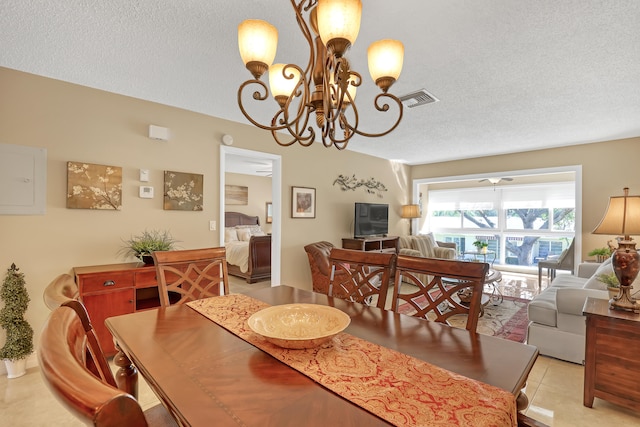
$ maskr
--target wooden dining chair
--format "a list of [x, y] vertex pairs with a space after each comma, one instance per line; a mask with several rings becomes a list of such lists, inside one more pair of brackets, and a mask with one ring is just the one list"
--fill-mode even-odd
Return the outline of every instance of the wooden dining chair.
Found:
[[482, 295], [484, 282], [489, 269], [489, 263], [469, 262], [407, 256], [400, 255], [397, 260], [395, 273], [392, 306], [392, 311], [405, 312], [414, 316], [449, 324], [447, 319], [456, 314], [467, 314], [466, 330], [475, 332], [482, 307]]
[[228, 273], [226, 259], [226, 252], [224, 247], [199, 249], [167, 251], [158, 251], [151, 253], [154, 259], [159, 285], [159, 293], [161, 306], [165, 307], [170, 305], [183, 303], [204, 298], [221, 295], [221, 285], [223, 295], [227, 295], [229, 291]]
[[42, 329], [37, 353], [41, 372], [45, 382], [56, 397], [73, 415], [87, 424], [99, 427], [132, 426], [178, 426], [164, 406], [158, 404], [147, 410], [143, 411], [137, 400], [129, 393], [118, 388], [113, 375], [101, 349], [85, 308], [80, 301], [74, 300], [64, 303], [53, 310]]
[[51, 310], [53, 310], [61, 305], [65, 302], [72, 300], [77, 299], [79, 295], [79, 289], [72, 276], [66, 273], [58, 276], [46, 287], [43, 294], [43, 298], [46, 306]]
[[395, 253], [387, 253], [333, 248], [330, 253], [329, 260], [331, 268], [328, 295], [334, 297], [369, 305], [373, 303], [374, 297], [377, 297], [376, 306], [383, 309], [385, 308], [389, 284], [392, 279], [397, 256]]

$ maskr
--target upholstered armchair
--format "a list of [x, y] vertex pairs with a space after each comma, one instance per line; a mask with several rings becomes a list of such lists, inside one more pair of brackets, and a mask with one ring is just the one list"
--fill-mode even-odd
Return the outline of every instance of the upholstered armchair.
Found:
[[402, 255], [414, 256], [428, 258], [450, 259], [455, 261], [457, 254], [457, 248], [455, 243], [449, 242], [444, 242], [436, 241], [432, 233], [424, 235], [401, 236], [399, 239], [399, 254]]
[[[320, 241], [305, 246], [304, 248], [308, 256], [311, 271], [313, 286], [313, 291], [325, 294], [328, 294], [331, 271], [331, 268], [329, 258], [331, 250], [335, 246], [329, 242], [324, 241]], [[345, 274], [342, 272], [337, 272], [337, 274]]]

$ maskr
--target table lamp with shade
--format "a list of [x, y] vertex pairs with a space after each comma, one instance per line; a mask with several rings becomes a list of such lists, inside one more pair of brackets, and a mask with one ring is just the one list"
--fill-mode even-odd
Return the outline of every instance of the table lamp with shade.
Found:
[[605, 215], [598, 226], [594, 229], [593, 234], [602, 234], [622, 236], [618, 238], [618, 247], [612, 256], [612, 263], [615, 274], [620, 284], [619, 294], [609, 301], [610, 309], [628, 311], [640, 313], [640, 304], [631, 296], [630, 291], [640, 269], [640, 257], [635, 248], [636, 244], [629, 235], [640, 235], [640, 196], [628, 196], [629, 189], [624, 187], [624, 196], [611, 196]]
[[419, 205], [415, 204], [410, 204], [408, 205], [403, 205], [402, 208], [401, 217], [405, 219], [409, 219], [410, 230], [409, 235], [412, 235], [412, 219], [421, 218]]

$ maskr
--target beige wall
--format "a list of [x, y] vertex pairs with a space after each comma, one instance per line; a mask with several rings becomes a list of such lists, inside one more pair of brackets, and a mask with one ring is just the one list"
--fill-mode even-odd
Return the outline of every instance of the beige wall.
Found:
[[[407, 223], [399, 218], [401, 204], [405, 203], [408, 190], [408, 168], [382, 159], [351, 152], [325, 148], [317, 144], [312, 147], [279, 147], [268, 133], [253, 127], [179, 109], [20, 72], [0, 67], [0, 143], [42, 147], [48, 150], [46, 215], [32, 216], [0, 216], [0, 268], [3, 274], [13, 261], [24, 272], [32, 302], [26, 316], [36, 331], [40, 330], [48, 312], [42, 300], [43, 289], [58, 274], [69, 272], [75, 266], [106, 264], [126, 261], [118, 255], [123, 240], [145, 229], [169, 229], [183, 249], [219, 245], [219, 231], [209, 231], [209, 220], [219, 222], [219, 163], [220, 139], [223, 134], [233, 135], [235, 147], [282, 155], [282, 283], [311, 289], [309, 267], [303, 245], [323, 239], [340, 246], [341, 238], [352, 234], [353, 201], [390, 203], [390, 234], [407, 233]], [[78, 161], [123, 167], [123, 205], [121, 211], [92, 211], [66, 208], [66, 161]], [[204, 208], [202, 212], [164, 211], [162, 207], [163, 170], [199, 173], [204, 175]], [[316, 219], [290, 219], [291, 185], [316, 188], [318, 205]], [[376, 178], [389, 189], [379, 198], [360, 189], [346, 192], [332, 184], [339, 174], [355, 175], [359, 178]], [[150, 169], [151, 181], [144, 184], [154, 186], [156, 195], [154, 199], [138, 198], [140, 168]], [[147, 138], [149, 124], [170, 128], [171, 138], [166, 143]], [[212, 102], [226, 102], [234, 109], [236, 100], [221, 101], [212, 96]], [[3, 330], [0, 334], [0, 343], [4, 342]]]
[[629, 186], [631, 194], [640, 194], [640, 178], [637, 171], [640, 158], [640, 138], [627, 139], [598, 143], [577, 145], [561, 148], [532, 151], [524, 153], [511, 154], [417, 166], [412, 167], [411, 172], [412, 179], [429, 178], [488, 173], [496, 173], [519, 170], [559, 167], [575, 165], [582, 165], [582, 259], [588, 259], [587, 253], [593, 248], [606, 246], [606, 242], [613, 236], [595, 235], [590, 233], [598, 224], [605, 212], [610, 196], [623, 194], [622, 189]]
[[225, 185], [231, 185], [244, 186], [248, 188], [248, 205], [225, 205], [226, 211], [238, 212], [252, 216], [258, 216], [260, 221], [261, 227], [265, 232], [270, 233], [272, 225], [266, 223], [266, 203], [272, 201], [272, 181], [270, 177], [266, 177], [233, 173], [226, 173], [225, 180]]

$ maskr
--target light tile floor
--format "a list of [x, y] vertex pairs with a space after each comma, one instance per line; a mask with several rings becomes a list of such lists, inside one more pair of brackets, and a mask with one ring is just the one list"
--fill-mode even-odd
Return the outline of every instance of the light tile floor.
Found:
[[[554, 427], [575, 427], [640, 426], [640, 414], [609, 403], [596, 397], [593, 409], [582, 406], [583, 380], [583, 366], [541, 356], [536, 362], [529, 377], [526, 393], [530, 400], [530, 405], [526, 412], [528, 416]], [[83, 425], [74, 418], [52, 395], [43, 382], [38, 368], [30, 368], [25, 376], [9, 380], [4, 376], [0, 377], [0, 426], [32, 427], [67, 426], [71, 427]], [[537, 276], [503, 273], [503, 280], [500, 285], [502, 291], [508, 295], [530, 298], [538, 292]], [[142, 407], [147, 408], [157, 403], [156, 397], [143, 380], [141, 380], [139, 398]], [[234, 278], [230, 281], [232, 292], [242, 292], [247, 289], [268, 286], [269, 281], [250, 285]]]

